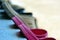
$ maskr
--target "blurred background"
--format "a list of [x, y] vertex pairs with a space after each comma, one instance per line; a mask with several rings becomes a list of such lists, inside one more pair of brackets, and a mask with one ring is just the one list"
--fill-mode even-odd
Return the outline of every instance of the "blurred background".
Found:
[[12, 4], [13, 4], [24, 7], [25, 8], [27, 12], [32, 12], [34, 17], [37, 19], [38, 28], [41, 28], [47, 30], [48, 32], [49, 37], [53, 37], [57, 39], [58, 40], [60, 40], [60, 0], [10, 0]]

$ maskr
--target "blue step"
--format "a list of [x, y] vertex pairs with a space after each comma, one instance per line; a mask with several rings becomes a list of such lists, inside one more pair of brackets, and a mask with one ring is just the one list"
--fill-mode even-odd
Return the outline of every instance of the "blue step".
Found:
[[5, 12], [5, 10], [4, 9], [0, 9], [0, 13]]

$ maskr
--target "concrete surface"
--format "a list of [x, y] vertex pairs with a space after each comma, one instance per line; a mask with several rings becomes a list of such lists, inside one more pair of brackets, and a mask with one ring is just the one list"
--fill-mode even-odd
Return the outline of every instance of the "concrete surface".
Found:
[[[26, 11], [33, 12], [34, 15], [33, 16], [37, 18], [38, 24], [38, 28], [42, 28], [47, 30], [49, 34], [49, 37], [53, 37], [57, 39], [58, 40], [60, 40], [60, 0], [15, 0], [13, 1], [11, 0], [13, 4], [16, 4], [22, 6], [26, 9]], [[22, 5], [22, 4], [23, 4], [24, 5]]]

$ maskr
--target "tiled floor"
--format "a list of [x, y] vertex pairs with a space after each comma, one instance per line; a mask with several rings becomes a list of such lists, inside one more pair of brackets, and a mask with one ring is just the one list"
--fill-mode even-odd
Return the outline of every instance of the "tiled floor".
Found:
[[[21, 6], [25, 7], [26, 11], [33, 12], [35, 18], [36, 16], [38, 23], [38, 28], [42, 28], [47, 30], [49, 34], [49, 37], [53, 37], [57, 39], [58, 40], [60, 40], [60, 0], [16, 0], [14, 1], [10, 0], [15, 4], [17, 4]], [[22, 4], [23, 4], [23, 5], [22, 6]]]

